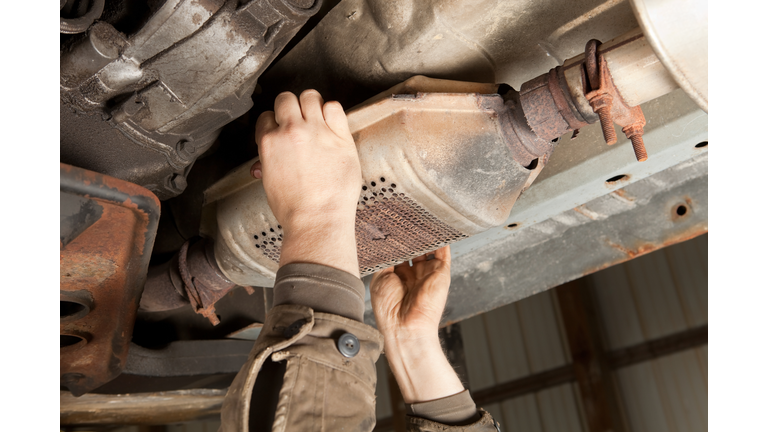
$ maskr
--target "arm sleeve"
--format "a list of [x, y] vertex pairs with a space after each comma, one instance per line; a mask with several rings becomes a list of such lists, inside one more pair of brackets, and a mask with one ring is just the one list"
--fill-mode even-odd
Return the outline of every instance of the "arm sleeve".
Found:
[[406, 431], [411, 432], [430, 432], [434, 431], [455, 432], [500, 432], [500, 426], [487, 411], [477, 408], [467, 389], [457, 394], [436, 400], [412, 404], [406, 404]]
[[283, 430], [350, 430], [371, 431], [375, 424], [375, 410], [376, 362], [383, 348], [383, 337], [376, 329], [363, 323], [364, 299], [364, 285], [358, 277], [340, 270], [320, 265], [300, 263], [280, 267], [276, 279], [273, 307], [268, 313], [260, 334], [246, 362], [230, 386], [222, 406], [220, 432], [245, 432]]
[[407, 415], [423, 418], [448, 425], [464, 425], [475, 422], [481, 417], [468, 390], [464, 391], [454, 395], [431, 401], [411, 404], [406, 404], [406, 411]]
[[[383, 338], [377, 330], [363, 323], [364, 299], [364, 285], [358, 277], [337, 269], [315, 264], [297, 263], [281, 267], [277, 273], [274, 296], [275, 305], [270, 311], [246, 363], [241, 369], [229, 389], [222, 406], [220, 432], [246, 432], [280, 430], [350, 430], [371, 431], [375, 425], [375, 410], [376, 362], [383, 348]], [[475, 410], [474, 402], [466, 391], [443, 399], [412, 405], [408, 409], [416, 416], [407, 416], [408, 431], [497, 431], [488, 412]], [[341, 352], [340, 339], [352, 334], [359, 350], [351, 357]], [[457, 419], [471, 422], [476, 417], [480, 419], [466, 426], [454, 426], [443, 423]], [[455, 409], [459, 414], [448, 412]]]
[[281, 267], [277, 272], [274, 290], [274, 305], [290, 304], [307, 306], [315, 311], [342, 316], [359, 322], [363, 322], [365, 288], [361, 279], [347, 272], [323, 265], [306, 263], [293, 263]]

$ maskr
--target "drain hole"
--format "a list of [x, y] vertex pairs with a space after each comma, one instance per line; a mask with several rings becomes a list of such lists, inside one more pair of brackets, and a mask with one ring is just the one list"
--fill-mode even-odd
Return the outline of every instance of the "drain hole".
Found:
[[703, 148], [708, 146], [708, 141], [704, 141], [704, 142], [699, 143], [695, 145], [695, 148]]
[[65, 301], [61, 300], [60, 303], [60, 317], [61, 319], [84, 315], [88, 313], [88, 309], [85, 305], [78, 303], [69, 301]]
[[538, 165], [538, 158], [530, 162], [531, 163], [527, 166], [525, 166], [526, 169], [531, 170], [536, 169], [536, 168]]
[[63, 348], [75, 345], [82, 342], [85, 342], [85, 339], [81, 337], [70, 335], [60, 335], [60, 348]]
[[676, 209], [676, 211], [675, 211], [678, 216], [684, 216], [687, 212], [687, 208], [683, 205], [679, 205]]
[[619, 175], [609, 178], [607, 181], [606, 179], [606, 183], [615, 183], [624, 180], [628, 179], [628, 177], [629, 176], [621, 174], [623, 175]]

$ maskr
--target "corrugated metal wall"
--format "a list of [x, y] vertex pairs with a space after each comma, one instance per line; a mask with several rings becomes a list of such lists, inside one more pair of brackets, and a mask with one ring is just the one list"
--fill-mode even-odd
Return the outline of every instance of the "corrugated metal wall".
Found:
[[[604, 349], [612, 351], [707, 324], [707, 235], [689, 241], [666, 248], [588, 276], [602, 329]], [[572, 362], [561, 325], [554, 289], [469, 319], [461, 323], [469, 378], [469, 389], [475, 391]], [[620, 369], [615, 373], [628, 430], [633, 432], [707, 431], [707, 347], [704, 346]], [[498, 419], [505, 431], [586, 431], [579, 393], [575, 384], [568, 384], [484, 407]]]
[[[618, 266], [612, 267], [590, 276], [595, 288], [594, 292], [603, 325], [605, 349], [616, 349], [665, 336], [708, 323], [707, 284], [707, 234], [690, 241], [660, 250]], [[627, 419], [632, 431], [707, 431], [707, 347], [704, 346], [620, 369], [616, 374]]]

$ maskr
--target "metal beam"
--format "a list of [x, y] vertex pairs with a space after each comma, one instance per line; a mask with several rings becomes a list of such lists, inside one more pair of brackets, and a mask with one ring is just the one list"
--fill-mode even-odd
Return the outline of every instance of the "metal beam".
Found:
[[600, 336], [599, 321], [585, 279], [581, 278], [560, 286], [555, 289], [566, 337], [573, 363], [573, 369], [586, 416], [586, 422], [590, 432], [620, 432], [625, 430], [620, 412], [620, 403], [616, 395], [614, 381], [603, 348]]
[[704, 325], [683, 332], [677, 333], [650, 341], [610, 352], [607, 356], [612, 369], [616, 369], [671, 354], [706, 345], [708, 341], [708, 326]]

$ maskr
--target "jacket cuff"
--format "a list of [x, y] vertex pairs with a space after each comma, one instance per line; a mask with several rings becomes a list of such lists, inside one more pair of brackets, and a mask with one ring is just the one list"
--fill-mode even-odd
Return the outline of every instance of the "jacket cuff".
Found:
[[282, 266], [277, 272], [274, 290], [274, 306], [288, 304], [307, 306], [318, 312], [322, 312], [341, 316], [361, 322], [363, 321], [365, 288], [361, 279], [347, 272], [323, 265], [306, 263], [293, 263]]
[[411, 404], [406, 404], [406, 415], [418, 417], [449, 425], [464, 425], [476, 421], [480, 418], [475, 404], [468, 390], [450, 396], [430, 401]]
[[479, 409], [477, 413], [479, 419], [468, 424], [460, 425], [449, 425], [422, 418], [410, 416], [406, 416], [406, 432], [433, 432], [437, 431], [450, 432], [500, 432], [500, 426], [486, 410]]

